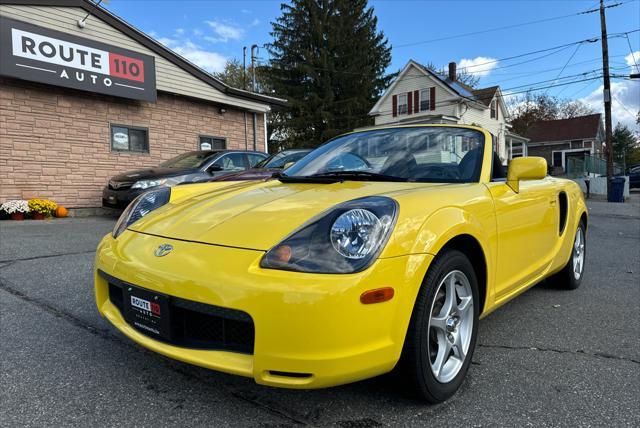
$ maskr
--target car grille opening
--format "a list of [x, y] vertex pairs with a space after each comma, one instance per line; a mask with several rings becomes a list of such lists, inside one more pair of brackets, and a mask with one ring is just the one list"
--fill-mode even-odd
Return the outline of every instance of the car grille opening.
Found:
[[117, 182], [109, 181], [108, 186], [109, 189], [114, 190], [126, 190], [131, 188], [135, 182]]
[[286, 377], [297, 378], [308, 378], [314, 376], [310, 373], [306, 373], [288, 372], [281, 371], [269, 370], [269, 374], [270, 374], [274, 376]]
[[[255, 332], [253, 319], [246, 312], [187, 300], [170, 296], [171, 341], [152, 336], [154, 340], [158, 340], [175, 346], [196, 349], [225, 350], [253, 355]], [[123, 289], [124, 283], [102, 272], [100, 274], [108, 280], [109, 299], [124, 317], [124, 297]], [[144, 335], [149, 335], [145, 330], [131, 326]]]

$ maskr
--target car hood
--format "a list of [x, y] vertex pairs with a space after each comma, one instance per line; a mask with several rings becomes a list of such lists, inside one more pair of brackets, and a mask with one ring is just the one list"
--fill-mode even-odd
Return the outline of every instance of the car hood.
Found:
[[173, 187], [171, 202], [133, 224], [129, 229], [139, 232], [176, 239], [226, 246], [267, 251], [292, 232], [319, 214], [340, 203], [365, 196], [380, 195], [390, 196], [439, 185], [420, 183], [342, 182], [329, 184], [281, 183], [277, 179], [264, 182], [217, 182]]
[[126, 182], [150, 179], [172, 177], [184, 175], [195, 172], [195, 169], [181, 169], [158, 167], [153, 168], [137, 170], [125, 172], [125, 173], [112, 177], [111, 181], [120, 182]]

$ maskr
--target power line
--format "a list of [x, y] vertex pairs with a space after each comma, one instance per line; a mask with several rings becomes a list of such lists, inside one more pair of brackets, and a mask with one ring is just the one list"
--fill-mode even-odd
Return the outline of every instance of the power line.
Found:
[[[512, 91], [514, 89], [518, 89], [519, 87], [510, 88], [505, 90], [510, 92], [503, 92], [503, 96], [510, 96], [544, 90], [550, 88], [571, 85], [578, 83], [597, 80], [602, 78], [601, 74], [593, 77], [583, 78], [579, 80], [575, 80], [570, 82], [554, 84], [540, 87], [532, 87], [535, 85], [545, 82], [545, 81], [534, 83], [531, 87], [518, 91]], [[441, 107], [458, 104], [460, 100], [453, 100], [449, 101], [435, 102], [436, 107]], [[375, 115], [378, 117], [383, 117], [393, 115], [393, 110], [384, 110]], [[342, 120], [349, 120], [352, 118], [360, 119], [364, 120], [361, 115], [354, 115], [352, 116], [344, 116], [335, 119]], [[476, 98], [475, 101], [487, 101], [493, 99], [493, 94], [490, 96]]]
[[[398, 48], [402, 48], [448, 40], [482, 34], [525, 26], [558, 20], [582, 15], [592, 13], [600, 9], [594, 9], [592, 10], [583, 11], [570, 14], [546, 18], [537, 20], [514, 24], [482, 30], [437, 38], [402, 44], [392, 45], [394, 49]], [[630, 2], [634, 0], [629, 0], [631, 1], [621, 2], [606, 7], [608, 8], [616, 7]]]

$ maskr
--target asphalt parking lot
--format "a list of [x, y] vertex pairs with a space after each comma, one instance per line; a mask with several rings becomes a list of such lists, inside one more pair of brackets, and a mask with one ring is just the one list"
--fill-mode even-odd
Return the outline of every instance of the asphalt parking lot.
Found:
[[434, 407], [407, 398], [389, 376], [324, 390], [300, 391], [273, 389], [256, 385], [254, 381], [185, 365], [152, 353], [127, 340], [99, 317], [93, 301], [92, 270], [94, 251], [99, 239], [112, 228], [114, 219], [98, 218], [0, 223], [0, 426], [116, 426], [157, 426], [170, 425], [203, 426], [291, 426], [300, 425], [350, 427], [401, 426], [521, 426], [525, 425], [640, 426], [640, 210], [640, 204], [619, 206], [592, 202], [586, 272], [582, 287], [575, 291], [559, 291], [541, 283], [482, 321], [472, 367], [461, 390], [452, 400]]

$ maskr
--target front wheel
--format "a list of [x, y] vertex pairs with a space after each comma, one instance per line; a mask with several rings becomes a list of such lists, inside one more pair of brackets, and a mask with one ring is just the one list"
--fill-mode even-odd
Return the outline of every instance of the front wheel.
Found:
[[479, 310], [478, 285], [474, 270], [467, 257], [457, 250], [447, 250], [436, 258], [426, 276], [415, 304], [400, 363], [400, 369], [405, 382], [414, 392], [432, 404], [444, 401], [453, 395], [461, 385], [470, 364], [476, 341]]
[[571, 289], [576, 289], [580, 286], [584, 272], [586, 256], [586, 229], [583, 222], [581, 221], [575, 233], [571, 255], [569, 260], [562, 270], [550, 278], [551, 282], [560, 288]]

